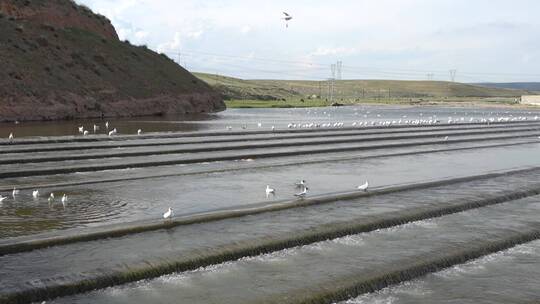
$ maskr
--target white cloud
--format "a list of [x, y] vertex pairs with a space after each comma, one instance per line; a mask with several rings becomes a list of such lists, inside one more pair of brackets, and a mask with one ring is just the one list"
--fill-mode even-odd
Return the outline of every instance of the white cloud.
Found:
[[[481, 72], [497, 70], [502, 72], [532, 74], [540, 69], [540, 62], [527, 58], [535, 58], [538, 46], [536, 39], [540, 30], [540, 21], [532, 12], [540, 9], [540, 2], [533, 0], [437, 0], [339, 0], [335, 1], [315, 0], [278, 0], [265, 2], [248, 0], [77, 0], [111, 19], [120, 37], [159, 51], [192, 52], [191, 57], [186, 58], [192, 68], [210, 69], [214, 72], [237, 69], [253, 77], [281, 77], [282, 75], [264, 74], [265, 70], [276, 69], [276, 62], [249, 61], [249, 54], [256, 53], [258, 57], [293, 61], [308, 61], [321, 66], [342, 59], [347, 66], [375, 66], [381, 69], [413, 68], [427, 70], [443, 70], [453, 67]], [[293, 17], [287, 28], [283, 25], [282, 11], [288, 11]], [[328, 77], [328, 71], [313, 72], [314, 79]], [[284, 63], [279, 66], [284, 70], [299, 66]], [[220, 60], [209, 56], [204, 52], [223, 55]], [[232, 55], [243, 59], [233, 59], [224, 55]]]

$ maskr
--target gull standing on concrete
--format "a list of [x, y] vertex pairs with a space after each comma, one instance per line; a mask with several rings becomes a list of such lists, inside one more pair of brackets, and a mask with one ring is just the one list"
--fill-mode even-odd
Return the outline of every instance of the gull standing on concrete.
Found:
[[294, 196], [301, 198], [304, 198], [307, 194], [309, 188], [308, 187], [304, 187], [302, 191], [299, 193], [294, 194]]
[[12, 143], [14, 139], [13, 133], [10, 133], [8, 139], [9, 142]]
[[84, 126], [79, 126], [78, 129], [79, 133], [83, 133], [84, 131]]
[[142, 129], [138, 129], [137, 134], [140, 135], [142, 134]]
[[32, 192], [32, 196], [35, 198], [38, 198], [39, 196], [39, 190], [35, 190]]
[[266, 194], [267, 198], [270, 194], [275, 194], [275, 190], [274, 188], [270, 188], [270, 187], [268, 184], [266, 187]]
[[54, 195], [55, 194], [51, 192], [48, 199], [48, 202], [51, 203], [53, 202], [55, 197]]
[[99, 126], [95, 124], [93, 126], [94, 133], [95, 133], [99, 130]]
[[172, 217], [173, 215], [173, 211], [171, 207], [169, 207], [167, 212], [164, 213], [163, 216], [164, 219], [168, 219]]
[[357, 187], [358, 189], [362, 191], [367, 192], [368, 186], [369, 188], [369, 183], [367, 180], [365, 183]]
[[20, 192], [20, 190], [19, 190], [14, 187], [12, 192], [12, 196], [14, 199], [16, 195], [17, 196]]

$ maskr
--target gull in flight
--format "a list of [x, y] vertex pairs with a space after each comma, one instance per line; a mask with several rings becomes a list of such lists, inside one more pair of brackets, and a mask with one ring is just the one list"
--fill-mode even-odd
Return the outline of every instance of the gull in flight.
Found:
[[285, 20], [286, 26], [288, 29], [288, 20], [289, 22], [292, 18], [292, 16], [285, 12], [283, 12], [284, 17], [281, 19]]
[[270, 187], [268, 184], [266, 187], [266, 194], [267, 198], [270, 194], [275, 194], [275, 190], [274, 188], [270, 188]]
[[307, 195], [308, 187], [304, 187], [303, 189], [304, 190], [299, 193], [294, 194], [294, 196], [301, 198], [305, 197]]
[[366, 192], [367, 192], [367, 190], [369, 186], [369, 184], [367, 180], [365, 183], [357, 187], [358, 189], [363, 191]]
[[168, 219], [172, 217], [173, 215], [173, 211], [171, 207], [169, 207], [167, 212], [164, 213], [163, 216], [164, 219]]
[[35, 198], [38, 198], [39, 196], [39, 190], [35, 190], [32, 192], [32, 196]]

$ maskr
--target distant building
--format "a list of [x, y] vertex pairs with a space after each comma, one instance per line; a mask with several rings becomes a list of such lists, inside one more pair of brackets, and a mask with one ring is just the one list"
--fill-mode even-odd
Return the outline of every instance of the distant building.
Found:
[[522, 98], [521, 99], [520, 103], [524, 104], [539, 105], [540, 107], [540, 95], [524, 95], [520, 97]]

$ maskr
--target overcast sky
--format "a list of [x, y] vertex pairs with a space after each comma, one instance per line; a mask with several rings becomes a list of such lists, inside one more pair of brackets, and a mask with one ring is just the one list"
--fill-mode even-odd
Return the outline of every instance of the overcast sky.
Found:
[[[121, 39], [128, 39], [134, 44], [145, 44], [153, 50], [166, 53], [192, 71], [201, 71], [247, 78], [325, 79], [331, 76], [330, 64], [340, 59], [343, 63], [343, 79], [367, 78], [392, 79], [427, 79], [429, 74], [433, 74], [433, 79], [449, 80], [449, 69], [457, 69], [456, 80], [463, 82], [494, 81], [540, 81], [540, 0], [335, 0], [331, 1], [285, 0], [262, 1], [244, 0], [76, 0], [111, 19]], [[283, 10], [294, 16], [287, 28], [282, 17]]]

